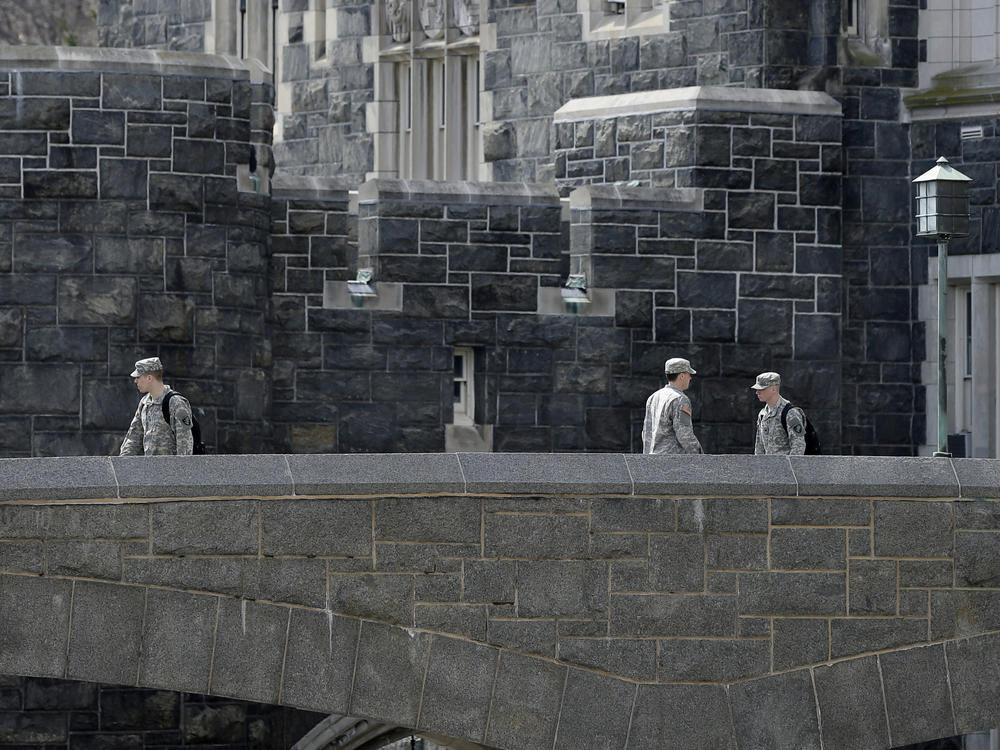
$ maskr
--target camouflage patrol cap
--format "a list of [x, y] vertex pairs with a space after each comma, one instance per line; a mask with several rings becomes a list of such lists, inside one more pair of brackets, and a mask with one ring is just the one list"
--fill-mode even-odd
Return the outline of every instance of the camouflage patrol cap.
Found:
[[162, 363], [158, 357], [154, 357], [135, 361], [135, 369], [129, 376], [135, 378], [141, 375], [153, 372], [163, 372]]
[[758, 375], [754, 385], [750, 386], [752, 389], [761, 390], [771, 386], [780, 386], [781, 379], [779, 374], [775, 372], [765, 372]]
[[665, 374], [672, 374], [685, 373], [696, 374], [696, 372], [691, 366], [689, 360], [682, 358], [671, 358], [666, 361], [664, 367]]

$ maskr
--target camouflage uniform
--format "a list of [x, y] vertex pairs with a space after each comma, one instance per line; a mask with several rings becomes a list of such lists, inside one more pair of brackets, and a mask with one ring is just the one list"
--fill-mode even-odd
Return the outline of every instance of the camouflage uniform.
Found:
[[781, 426], [781, 413], [789, 401], [780, 396], [774, 407], [765, 406], [759, 413], [757, 420], [757, 427], [755, 443], [755, 454], [768, 454], [805, 455], [805, 431], [806, 419], [803, 409], [794, 406], [788, 410], [786, 417], [787, 431]]
[[643, 430], [643, 454], [666, 454], [703, 453], [702, 448], [693, 430], [691, 404], [689, 398], [679, 389], [670, 384], [650, 395], [646, 404], [646, 412]]
[[164, 391], [159, 398], [153, 399], [151, 394], [147, 394], [141, 399], [120, 450], [120, 455], [189, 455], [193, 454], [192, 415], [190, 405], [186, 398], [177, 393], [170, 400], [169, 405], [170, 425], [163, 418], [162, 404], [163, 400], [171, 389], [169, 385], [164, 385]]

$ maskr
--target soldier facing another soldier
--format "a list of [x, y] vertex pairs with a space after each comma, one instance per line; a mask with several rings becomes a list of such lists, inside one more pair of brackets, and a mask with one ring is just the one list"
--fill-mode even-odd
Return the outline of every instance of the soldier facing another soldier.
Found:
[[780, 395], [781, 376], [775, 372], [766, 372], [758, 375], [754, 384], [750, 387], [756, 391], [757, 398], [766, 405], [758, 413], [754, 454], [804, 455], [806, 451], [806, 416], [801, 408], [794, 406], [784, 410], [789, 401]]
[[664, 367], [668, 382], [666, 386], [650, 395], [647, 401], [643, 433], [643, 454], [664, 454], [703, 453], [702, 448], [693, 430], [691, 401], [684, 392], [690, 385], [692, 375], [697, 373], [686, 358], [671, 358], [666, 361]]
[[135, 381], [137, 389], [145, 395], [140, 401], [120, 450], [120, 455], [189, 455], [193, 454], [192, 414], [189, 402], [181, 395], [176, 393], [168, 400], [169, 422], [164, 419], [163, 408], [163, 399], [171, 390], [170, 386], [163, 383], [163, 367], [158, 356], [137, 361], [131, 376]]

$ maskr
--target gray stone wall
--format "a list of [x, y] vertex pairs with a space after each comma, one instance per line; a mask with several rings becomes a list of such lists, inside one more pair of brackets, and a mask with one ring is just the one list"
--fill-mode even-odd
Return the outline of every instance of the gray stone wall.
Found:
[[[758, 372], [774, 370], [783, 375], [783, 394], [804, 407], [824, 439], [825, 451], [839, 453], [840, 418], [841, 218], [839, 191], [842, 163], [840, 108], [828, 97], [806, 94], [793, 109], [791, 96], [770, 112], [758, 111], [787, 92], [755, 91], [744, 103], [715, 87], [691, 91], [691, 101], [669, 110], [643, 111], [665, 106], [650, 97], [614, 101], [623, 113], [601, 117], [611, 99], [575, 103], [587, 115], [556, 114], [557, 177], [561, 186], [617, 180], [618, 186], [589, 185], [572, 192], [572, 258], [587, 270], [591, 285], [616, 290], [616, 300], [646, 326], [642, 340], [690, 358], [698, 372], [692, 391], [706, 444], [715, 452], [743, 452], [751, 440], [754, 401], [746, 389]], [[687, 191], [623, 187], [622, 182], [685, 187]]]
[[662, 747], [885, 748], [989, 728], [1000, 720], [993, 666], [998, 663], [997, 461], [979, 459], [466, 454], [411, 456], [265, 456], [4, 460], [0, 477], [0, 633], [20, 647], [0, 651], [0, 671], [221, 695], [362, 717], [513, 750], [578, 747], [588, 741], [616, 748]]
[[103, 454], [116, 450], [139, 397], [128, 377], [135, 359], [159, 355], [164, 362], [167, 382], [190, 397], [210, 444], [223, 451], [266, 449], [270, 354], [266, 317], [269, 197], [239, 190], [238, 172], [247, 170], [252, 148], [265, 168], [270, 164], [271, 91], [256, 69], [222, 59], [147, 52], [30, 50], [22, 54], [11, 47], [0, 62], [0, 167], [3, 171], [0, 208], [0, 447], [6, 455]]
[[42, 747], [63, 750], [86, 748], [128, 747], [134, 750], [210, 746], [219, 750], [253, 747], [263, 750], [287, 750], [326, 716], [311, 712], [162, 690], [123, 689], [119, 686], [53, 679], [0, 676], [0, 747]]
[[206, 36], [206, 24], [212, 17], [212, 0], [186, 0], [180, 3], [173, 0], [154, 0], [150, 2], [136, 3], [129, 0], [101, 0], [98, 6], [97, 26], [99, 43], [102, 47], [127, 48], [166, 49], [193, 52], [208, 52], [205, 46]]

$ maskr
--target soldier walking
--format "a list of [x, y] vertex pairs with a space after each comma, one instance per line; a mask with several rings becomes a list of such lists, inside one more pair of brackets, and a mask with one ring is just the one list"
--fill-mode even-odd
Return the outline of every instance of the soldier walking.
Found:
[[689, 398], [684, 392], [689, 388], [692, 375], [697, 373], [686, 358], [670, 358], [665, 363], [664, 368], [668, 381], [666, 386], [650, 395], [647, 401], [643, 432], [643, 454], [691, 454], [703, 452], [701, 445], [694, 433], [692, 423], [692, 406]]
[[750, 387], [755, 390], [758, 400], [765, 404], [758, 414], [756, 425], [755, 454], [805, 455], [806, 450], [806, 416], [801, 408], [792, 405], [785, 415], [785, 408], [790, 402], [780, 395], [781, 376], [775, 372], [765, 372], [758, 375], [754, 384]]
[[163, 367], [158, 356], [137, 361], [131, 376], [135, 381], [138, 391], [145, 394], [139, 404], [120, 449], [120, 455], [189, 455], [193, 454], [192, 413], [188, 400], [176, 392], [168, 401], [169, 422], [164, 419], [163, 400], [171, 390], [170, 386], [163, 383]]

